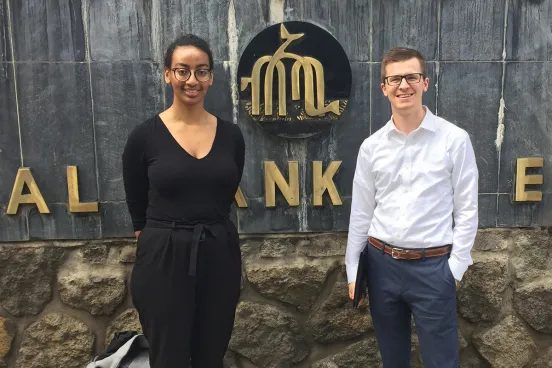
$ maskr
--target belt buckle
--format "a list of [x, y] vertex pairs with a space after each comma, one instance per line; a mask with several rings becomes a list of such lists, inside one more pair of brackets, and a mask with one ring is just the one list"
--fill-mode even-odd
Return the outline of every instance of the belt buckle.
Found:
[[391, 255], [393, 259], [400, 259], [398, 254], [399, 250], [400, 249], [395, 248], [392, 248], [391, 251]]

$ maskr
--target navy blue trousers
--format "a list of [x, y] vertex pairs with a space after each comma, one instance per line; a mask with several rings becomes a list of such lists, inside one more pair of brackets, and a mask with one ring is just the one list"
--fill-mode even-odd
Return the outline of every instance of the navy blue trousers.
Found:
[[377, 339], [383, 361], [384, 368], [410, 368], [411, 340], [411, 316], [413, 315], [420, 346], [424, 368], [459, 368], [458, 332], [456, 306], [456, 289], [455, 280], [449, 268], [447, 256], [428, 258], [421, 260], [397, 260], [368, 244], [368, 289], [370, 308]]

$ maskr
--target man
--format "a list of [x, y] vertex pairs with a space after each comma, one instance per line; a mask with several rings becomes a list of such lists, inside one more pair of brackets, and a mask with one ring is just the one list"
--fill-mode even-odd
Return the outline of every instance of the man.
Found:
[[419, 340], [424, 367], [446, 368], [459, 366], [456, 304], [456, 286], [472, 261], [471, 252], [478, 225], [478, 172], [470, 138], [465, 131], [435, 115], [422, 104], [422, 94], [428, 90], [429, 79], [425, 75], [424, 59], [418, 51], [405, 48], [392, 48], [383, 58], [381, 90], [391, 103], [392, 117], [385, 126], [364, 141], [359, 151], [353, 184], [352, 202], [346, 258], [350, 297], [353, 297], [360, 252], [367, 246], [367, 268], [369, 304], [377, 339], [385, 368], [409, 368], [411, 337], [411, 315], [413, 315]]

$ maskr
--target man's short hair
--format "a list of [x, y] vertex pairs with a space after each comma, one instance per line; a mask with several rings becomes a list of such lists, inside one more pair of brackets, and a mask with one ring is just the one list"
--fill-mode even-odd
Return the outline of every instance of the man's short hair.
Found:
[[400, 62], [408, 60], [415, 58], [419, 60], [421, 67], [421, 73], [425, 75], [425, 62], [424, 58], [420, 52], [414, 49], [401, 47], [395, 47], [388, 50], [384, 55], [381, 67], [381, 79], [383, 84], [384, 82], [387, 64], [388, 65], [391, 63]]

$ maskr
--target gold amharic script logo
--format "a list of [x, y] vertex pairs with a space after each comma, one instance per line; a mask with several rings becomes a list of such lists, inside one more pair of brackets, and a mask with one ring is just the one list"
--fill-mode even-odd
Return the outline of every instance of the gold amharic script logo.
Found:
[[[260, 57], [255, 63], [250, 77], [242, 77], [240, 88], [243, 93], [251, 84], [251, 103], [248, 107], [249, 113], [254, 116], [261, 115], [260, 91], [261, 85], [261, 71], [264, 65], [268, 63], [265, 73], [264, 84], [264, 116], [273, 116], [273, 83], [275, 68], [278, 76], [278, 102], [277, 115], [284, 118], [287, 114], [286, 97], [286, 71], [282, 59], [291, 59], [295, 61], [291, 70], [291, 97], [294, 102], [300, 100], [300, 71], [303, 70], [304, 82], [304, 113], [310, 117], [318, 117], [331, 113], [340, 116], [347, 102], [342, 100], [341, 106], [339, 100], [331, 101], [326, 105], [324, 87], [325, 89], [324, 68], [320, 61], [311, 57], [304, 57], [285, 51], [291, 43], [304, 37], [305, 33], [290, 34], [282, 23], [280, 29], [280, 37], [284, 42], [272, 56], [268, 55]], [[299, 115], [297, 120], [304, 120], [309, 118]], [[316, 79], [316, 98], [315, 93], [315, 77]]]

